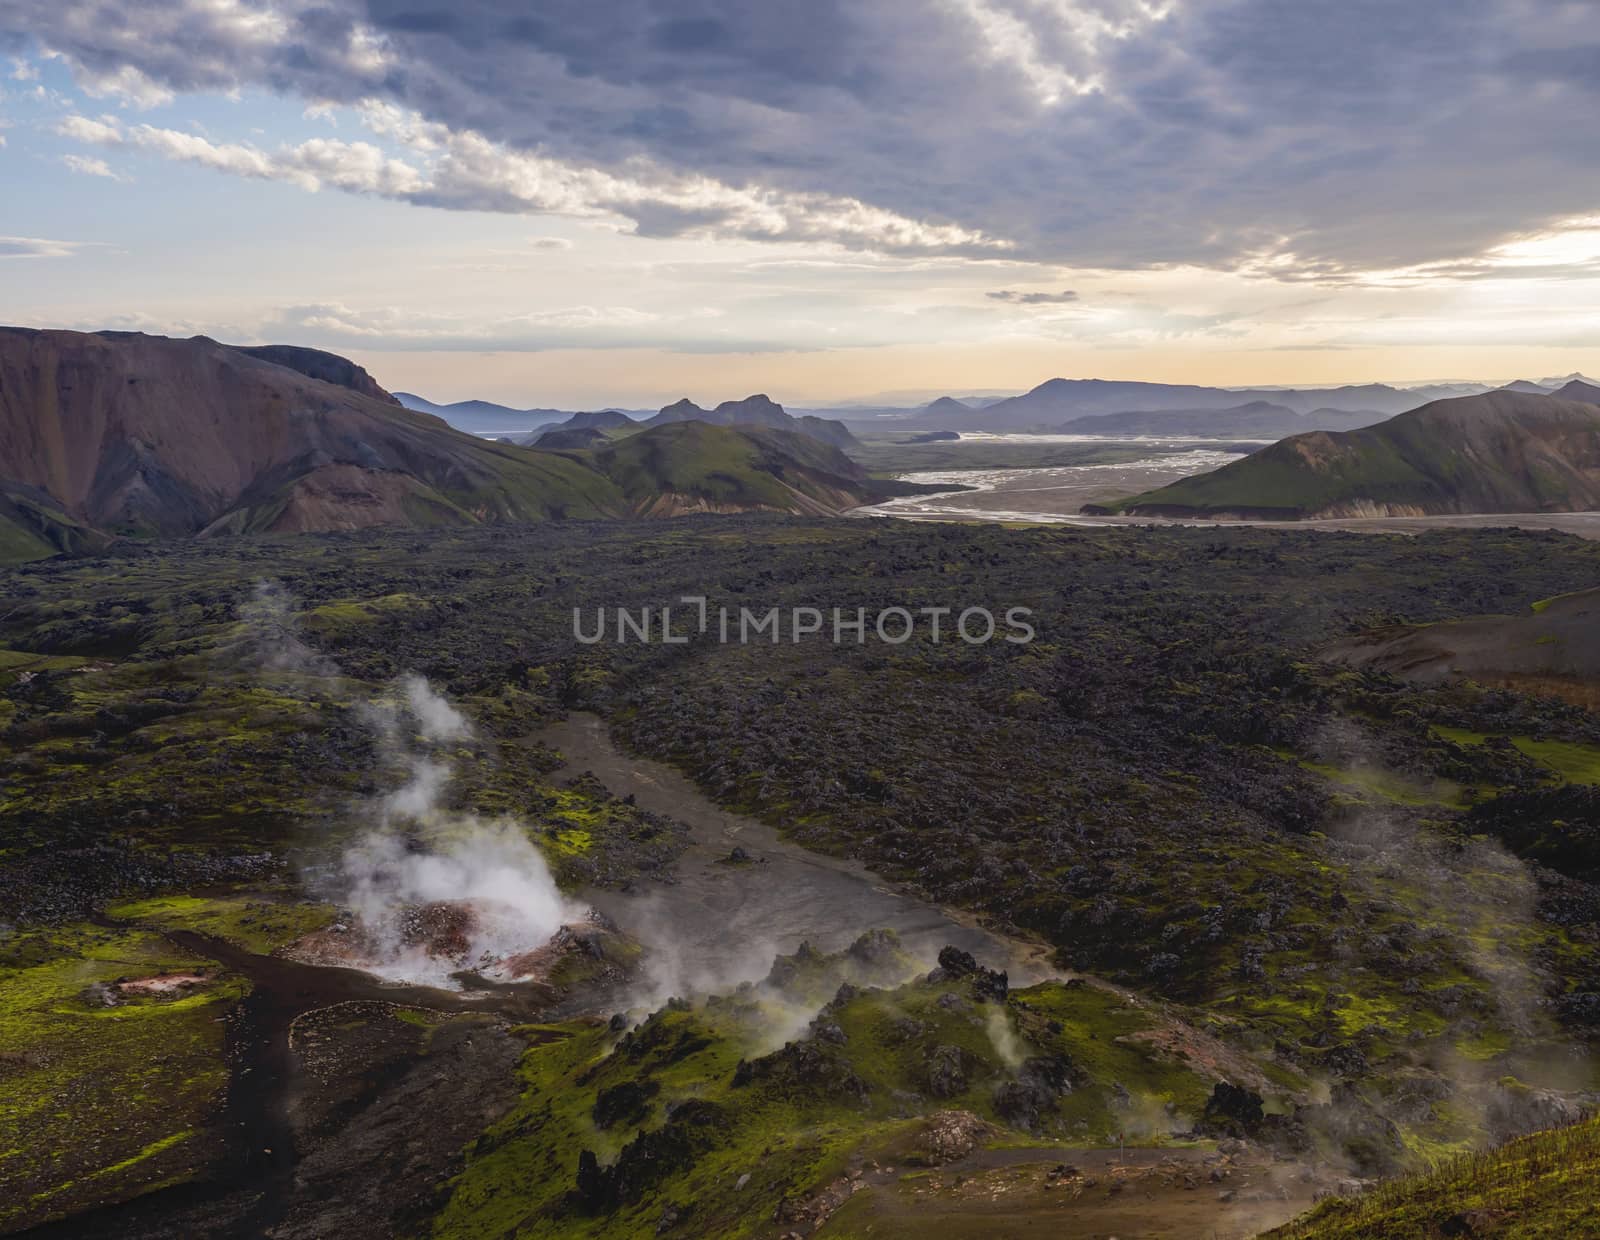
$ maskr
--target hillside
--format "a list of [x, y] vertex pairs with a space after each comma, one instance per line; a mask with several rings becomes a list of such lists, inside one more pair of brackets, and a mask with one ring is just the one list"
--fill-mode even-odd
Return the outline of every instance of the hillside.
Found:
[[609, 449], [603, 428], [633, 423], [621, 413], [580, 414], [547, 452], [471, 436], [396, 402], [365, 370], [335, 355], [291, 347], [235, 348], [204, 338], [181, 340], [127, 333], [92, 334], [0, 328], [0, 563], [95, 550], [114, 537], [306, 532], [383, 525], [429, 526], [758, 509], [817, 515], [837, 512], [878, 497], [878, 486], [834, 447], [798, 430], [822, 419], [793, 419], [763, 397], [719, 407], [722, 416], [766, 416], [795, 430], [668, 421]]
[[1386, 673], [1413, 683], [1446, 684], [1459, 680], [1562, 697], [1586, 706], [1600, 707], [1600, 645], [1593, 638], [1600, 625], [1600, 588], [1573, 593], [1537, 603], [1532, 611], [1518, 616], [1483, 616], [1430, 625], [1397, 627], [1342, 639], [1326, 648], [1321, 657], [1350, 666]]
[[1594, 389], [1568, 385], [1563, 395], [1543, 396], [1502, 391], [1438, 401], [1373, 427], [1347, 432], [1312, 432], [1290, 438], [1214, 471], [1093, 510], [1141, 515], [1274, 519], [1367, 516], [1415, 516], [1446, 513], [1544, 512], [1585, 511], [1600, 507], [1600, 406], [1577, 398]]
[[1433, 1240], [1446, 1237], [1494, 1236], [1500, 1240], [1552, 1240], [1600, 1234], [1600, 1203], [1592, 1189], [1600, 1172], [1600, 1119], [1590, 1119], [1573, 1126], [1534, 1133], [1489, 1152], [1456, 1157], [1432, 1172], [1388, 1182], [1361, 1196], [1329, 1200], [1306, 1217], [1269, 1234], [1275, 1240]]
[[562, 458], [490, 444], [394, 404], [358, 367], [343, 376], [378, 395], [308, 377], [300, 367], [327, 370], [329, 355], [293, 350], [296, 369], [271, 361], [273, 350], [237, 350], [205, 338], [178, 340], [149, 335], [0, 330], [0, 485], [7, 498], [0, 512], [7, 559], [82, 548], [95, 540], [89, 531], [136, 536], [344, 529], [379, 524], [435, 525], [605, 515], [619, 511], [621, 499], [607, 481]]
[[849, 447], [857, 441], [843, 423], [814, 415], [793, 416], [764, 394], [757, 394], [737, 401], [725, 401], [708, 411], [685, 397], [663, 409], [644, 422], [644, 426], [659, 426], [691, 421], [721, 426], [751, 426], [800, 433], [839, 448]]
[[1206, 408], [1132, 412], [1096, 415], [1074, 419], [1056, 429], [1067, 434], [1236, 436], [1243, 435], [1282, 437], [1316, 429], [1329, 430], [1355, 429], [1383, 420], [1385, 414], [1354, 412], [1325, 408], [1303, 416], [1290, 407], [1262, 399], [1220, 409]]
[[870, 501], [876, 494], [864, 471], [836, 448], [796, 432], [747, 426], [725, 427], [691, 420], [665, 423], [621, 439], [593, 453], [594, 466], [614, 482], [637, 515], [666, 516], [690, 512], [727, 512], [757, 509], [826, 516]]

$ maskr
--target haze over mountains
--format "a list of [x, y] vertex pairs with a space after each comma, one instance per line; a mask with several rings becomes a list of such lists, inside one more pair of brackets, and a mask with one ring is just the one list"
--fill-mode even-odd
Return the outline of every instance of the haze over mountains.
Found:
[[515, 435], [562, 420], [568, 416], [565, 411], [542, 408], [516, 409], [488, 401], [472, 399], [446, 404], [439, 404], [413, 393], [397, 391], [392, 398], [408, 409], [441, 418], [456, 429], [482, 435]]
[[1160, 489], [1085, 511], [1178, 517], [1294, 519], [1352, 517], [1410, 517], [1443, 514], [1572, 512], [1600, 509], [1600, 388], [1574, 379], [1551, 396], [1502, 389], [1475, 396], [1436, 401], [1373, 427], [1345, 432], [1317, 431], [1290, 437], [1213, 472], [1184, 479]]
[[[1212, 430], [1200, 413], [1233, 409], [1262, 401], [1289, 410], [1296, 415], [1362, 414], [1374, 422], [1439, 398], [1475, 394], [1486, 389], [1484, 385], [1441, 384], [1406, 390], [1383, 384], [1366, 384], [1327, 388], [1256, 390], [1128, 381], [1056, 378], [1045, 382], [1023, 394], [974, 410], [938, 400], [898, 424], [915, 428], [1022, 432], [1057, 430], [1081, 418], [1133, 414], [1139, 417], [1158, 412], [1183, 412], [1189, 415], [1190, 433], [1233, 433], [1225, 429]], [[1113, 420], [1096, 425], [1096, 433], [1143, 433], [1123, 429]], [[1304, 424], [1298, 429], [1317, 429]]]
[[1056, 429], [1064, 433], [1090, 435], [1165, 435], [1285, 437], [1311, 429], [1351, 429], [1383, 421], [1387, 415], [1370, 412], [1350, 412], [1329, 408], [1315, 410], [1303, 416], [1291, 408], [1264, 399], [1222, 409], [1207, 408], [1113, 413], [1076, 418]]
[[[1105, 435], [1174, 434], [1208, 436], [1251, 434], [1285, 436], [1303, 431], [1356, 429], [1437, 400], [1501, 390], [1494, 383], [1453, 382], [1401, 387], [1381, 383], [1299, 388], [1235, 388], [1115, 380], [1054, 378], [1012, 397], [939, 397], [922, 404], [857, 404], [789, 411], [763, 394], [705, 409], [685, 397], [652, 415], [636, 410], [575, 414], [541, 408], [519, 410], [481, 400], [442, 405], [409, 393], [396, 394], [407, 407], [446, 418], [453, 426], [476, 433], [513, 436], [518, 442], [533, 442], [540, 433], [602, 425], [587, 419], [608, 418], [602, 430], [625, 425], [624, 420], [652, 425], [689, 418], [721, 425], [748, 424], [802, 430], [844, 448], [851, 444], [850, 433], [944, 430], [1002, 433], [1063, 433]], [[1505, 390], [1545, 395], [1582, 376], [1575, 374], [1560, 378], [1513, 381]]]

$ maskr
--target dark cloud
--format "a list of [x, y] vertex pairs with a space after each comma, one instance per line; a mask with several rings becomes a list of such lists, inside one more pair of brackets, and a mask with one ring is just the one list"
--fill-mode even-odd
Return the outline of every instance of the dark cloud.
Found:
[[[1322, 280], [1355, 269], [1460, 259], [1556, 218], [1591, 212], [1600, 188], [1594, 128], [1581, 123], [1599, 80], [1600, 6], [1555, 0], [1348, 0], [1332, 4], [1275, 0], [1107, 0], [817, 0], [801, 5], [727, 0], [275, 0], [275, 19], [253, 21], [264, 0], [241, 0], [237, 8], [186, 0], [9, 0], [7, 25], [67, 54], [90, 78], [108, 81], [131, 65], [148, 82], [177, 91], [252, 85], [310, 99], [350, 102], [376, 97], [518, 149], [616, 173], [642, 158], [673, 174], [702, 174], [729, 186], [857, 200], [890, 213], [1014, 240], [1013, 257], [1123, 269], [1186, 262]], [[706, 227], [705, 215], [680, 203], [642, 207], [635, 220], [654, 234]], [[440, 201], [473, 208], [471, 196]]]
[[1073, 290], [1064, 290], [1058, 293], [1038, 292], [1028, 292], [1017, 290], [1005, 289], [987, 292], [986, 296], [992, 300], [1021, 305], [1066, 304], [1078, 301], [1080, 296]]

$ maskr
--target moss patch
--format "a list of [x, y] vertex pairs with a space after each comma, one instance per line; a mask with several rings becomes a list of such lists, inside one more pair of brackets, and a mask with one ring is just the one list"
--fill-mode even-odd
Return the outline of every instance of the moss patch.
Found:
[[[145, 930], [117, 930], [81, 925], [38, 931], [8, 940], [0, 951], [0, 1179], [9, 1189], [0, 1199], [0, 1229], [35, 1222], [87, 1205], [119, 1200], [192, 1175], [205, 1164], [205, 1144], [189, 1139], [213, 1117], [226, 1083], [221, 1017], [243, 992], [243, 983], [219, 974], [208, 962], [185, 956], [164, 939]], [[164, 974], [206, 974], [199, 988], [148, 996], [120, 995], [114, 989], [117, 980]]]

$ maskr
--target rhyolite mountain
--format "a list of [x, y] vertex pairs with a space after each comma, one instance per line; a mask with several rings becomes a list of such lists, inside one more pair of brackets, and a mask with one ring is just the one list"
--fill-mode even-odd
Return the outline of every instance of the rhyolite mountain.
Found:
[[1281, 437], [1312, 430], [1338, 430], [1353, 429], [1383, 421], [1387, 415], [1375, 412], [1352, 412], [1326, 408], [1303, 415], [1292, 408], [1262, 399], [1220, 409], [1210, 408], [1146, 411], [1093, 415], [1072, 420], [1058, 428], [1061, 433], [1092, 435], [1176, 435], [1227, 436], [1248, 435]]
[[[648, 510], [650, 470], [628, 469], [625, 489], [597, 461], [489, 441], [454, 429], [440, 419], [404, 408], [355, 364], [313, 350], [239, 349], [202, 337], [184, 340], [130, 333], [87, 333], [4, 328], [0, 330], [0, 559], [14, 561], [102, 547], [109, 537], [332, 530], [392, 524], [422, 526], [623, 516]], [[834, 511], [867, 501], [871, 487], [832, 457], [818, 463], [813, 439], [756, 440], [729, 426], [716, 438], [697, 440], [712, 456], [702, 473], [728, 476], [714, 498], [719, 511], [746, 506], [800, 512]], [[686, 445], [675, 442], [671, 456], [687, 477]], [[630, 451], [650, 461], [650, 439]]]
[[[367, 370], [349, 359], [336, 354], [303, 346], [281, 345], [234, 346], [240, 352], [296, 371], [310, 378], [344, 387], [387, 404], [404, 405], [399, 397], [384, 390]], [[109, 336], [115, 333], [102, 333]]]
[[[513, 449], [455, 431], [438, 419], [404, 409], [357, 367], [342, 371], [310, 351], [239, 350], [202, 337], [184, 340], [130, 333], [94, 334], [9, 328], [0, 331], [0, 487], [32, 504], [50, 504], [70, 521], [109, 534], [164, 536], [214, 532], [325, 530], [397, 523], [427, 525], [605, 515], [616, 510], [619, 497], [607, 481], [562, 458]], [[343, 383], [314, 378], [308, 371], [341, 377]]]
[[1600, 391], [1575, 381], [1556, 395], [1544, 396], [1498, 390], [1476, 396], [1438, 401], [1375, 426], [1347, 432], [1314, 432], [1293, 436], [1213, 472], [1183, 479], [1166, 487], [1085, 511], [1183, 517], [1294, 519], [1321, 517], [1421, 516], [1434, 514], [1585, 511], [1600, 508], [1600, 403]]
[[764, 394], [756, 394], [738, 401], [726, 401], [709, 410], [702, 408], [686, 397], [661, 409], [657, 414], [645, 421], [647, 427], [692, 421], [721, 426], [754, 426], [803, 434], [843, 449], [855, 443], [855, 438], [843, 423], [814, 415], [793, 416]]

